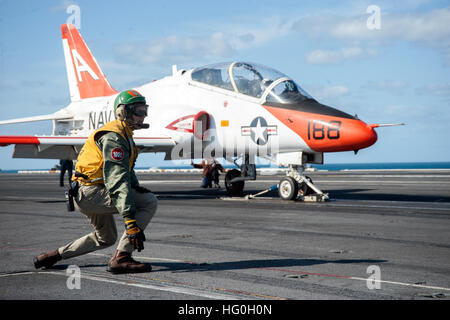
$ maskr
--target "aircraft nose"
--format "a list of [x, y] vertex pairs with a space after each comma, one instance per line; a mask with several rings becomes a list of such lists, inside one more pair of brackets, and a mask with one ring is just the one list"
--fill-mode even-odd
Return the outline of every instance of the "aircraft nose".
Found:
[[[353, 150], [355, 152], [373, 145], [377, 140], [377, 134], [374, 129], [375, 127], [360, 120], [354, 119], [349, 120], [345, 119], [341, 119], [340, 121], [334, 121], [334, 123], [340, 123], [339, 135], [332, 126], [328, 128], [327, 138], [335, 138], [329, 140], [327, 144], [316, 144], [315, 149], [326, 152], [349, 151]], [[326, 142], [326, 139], [318, 141], [322, 141]]]
[[355, 152], [361, 149], [366, 148], [374, 144], [377, 140], [377, 134], [375, 130], [373, 129], [377, 126], [373, 125], [369, 125], [361, 121], [360, 122], [357, 131], [358, 131], [356, 135], [358, 141], [355, 141], [354, 147], [355, 146], [354, 150]]
[[316, 152], [328, 152], [355, 151], [369, 147], [377, 141], [377, 134], [374, 129], [379, 126], [368, 124], [354, 117], [327, 106], [315, 104], [308, 110], [315, 111], [316, 113], [269, 106], [265, 105], [264, 107], [287, 127], [297, 134], [301, 139], [302, 146], [306, 143], [309, 148]]
[[[323, 137], [329, 139], [311, 140], [316, 144], [311, 144], [314, 150], [326, 152], [352, 151], [356, 152], [360, 150], [372, 146], [377, 140], [377, 134], [374, 129], [374, 126], [366, 124], [365, 122], [355, 119], [343, 119], [339, 120], [331, 121], [328, 124], [328, 129], [322, 131], [325, 133]], [[319, 138], [321, 132], [318, 132], [317, 138]], [[314, 138], [314, 131], [312, 135]], [[335, 124], [339, 123], [339, 125]], [[313, 130], [315, 130], [313, 126]]]

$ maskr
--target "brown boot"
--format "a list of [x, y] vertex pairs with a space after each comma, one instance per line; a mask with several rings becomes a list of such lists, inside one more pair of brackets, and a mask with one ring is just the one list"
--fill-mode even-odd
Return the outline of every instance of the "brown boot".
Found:
[[51, 268], [54, 264], [63, 259], [57, 250], [49, 252], [45, 253], [44, 253], [34, 258], [34, 265], [36, 269], [42, 268], [43, 267], [47, 268]]
[[149, 272], [152, 270], [151, 265], [147, 263], [143, 263], [136, 261], [131, 257], [131, 253], [126, 252], [122, 251], [116, 251], [112, 258], [111, 258], [109, 262], [107, 271], [108, 271], [114, 274], [125, 273], [134, 273]]

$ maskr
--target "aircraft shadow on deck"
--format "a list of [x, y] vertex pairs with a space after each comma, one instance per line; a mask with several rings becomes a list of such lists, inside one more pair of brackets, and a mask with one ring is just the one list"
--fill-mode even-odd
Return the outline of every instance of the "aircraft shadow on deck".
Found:
[[339, 189], [337, 190], [324, 191], [329, 193], [330, 198], [340, 199], [361, 200], [395, 201], [416, 202], [450, 202], [450, 197], [446, 196], [438, 195], [428, 195], [406, 194], [394, 194], [390, 193], [370, 192], [378, 189]]
[[[330, 199], [357, 200], [364, 200], [368, 201], [372, 200], [385, 201], [425, 202], [450, 202], [450, 197], [437, 194], [438, 195], [398, 194], [375, 192], [378, 189], [358, 188], [353, 188], [347, 189], [324, 190], [324, 192], [329, 194]], [[224, 188], [218, 189], [212, 188], [204, 189], [161, 191], [154, 191], [154, 193], [162, 199], [180, 200], [199, 199], [210, 199], [215, 197], [219, 198], [228, 196]], [[272, 191], [258, 197], [259, 198], [279, 198], [278, 191]], [[241, 196], [245, 198], [245, 195], [255, 194], [263, 190], [258, 190], [246, 189]]]

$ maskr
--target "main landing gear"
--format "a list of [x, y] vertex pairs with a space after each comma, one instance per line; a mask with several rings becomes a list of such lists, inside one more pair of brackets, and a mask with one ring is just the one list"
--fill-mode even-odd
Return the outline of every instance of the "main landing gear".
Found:
[[256, 168], [255, 164], [250, 164], [249, 155], [243, 155], [243, 162], [240, 166], [234, 161], [235, 163], [241, 170], [234, 169], [227, 172], [225, 179], [225, 187], [228, 195], [233, 197], [242, 195], [246, 179], [247, 180], [256, 180]]
[[244, 180], [238, 180], [239, 177], [241, 177], [241, 171], [236, 169], [231, 169], [233, 170], [228, 171], [225, 176], [225, 187], [228, 195], [231, 196], [237, 196], [241, 195], [244, 188], [244, 184], [245, 184]]

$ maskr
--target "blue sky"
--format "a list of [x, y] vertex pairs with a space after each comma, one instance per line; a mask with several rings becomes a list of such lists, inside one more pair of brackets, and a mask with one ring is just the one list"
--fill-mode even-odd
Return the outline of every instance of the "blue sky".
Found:
[[[0, 0], [0, 95], [3, 99], [0, 105], [0, 120], [55, 112], [70, 103], [61, 40], [60, 25], [67, 22], [72, 14], [65, 12], [69, 6], [75, 4], [80, 8], [80, 31], [113, 87], [118, 90], [134, 87], [170, 74], [172, 64], [185, 69], [221, 61], [240, 60], [255, 62], [277, 69], [291, 77], [320, 102], [357, 115], [367, 123], [392, 123], [405, 122], [406, 126], [377, 129], [379, 140], [374, 146], [360, 151], [356, 156], [351, 152], [325, 154], [325, 162], [332, 163], [450, 161], [450, 144], [448, 137], [450, 116], [450, 1], [413, 0], [409, 1], [267, 1], [263, 0], [193, 1], [24, 1]], [[0, 169], [47, 168], [58, 162], [54, 160], [11, 159], [13, 146], [0, 148]], [[51, 134], [51, 122], [0, 126], [0, 134]], [[161, 166], [161, 156], [141, 155], [137, 167]], [[379, 29], [368, 28], [374, 25], [374, 11], [366, 11], [371, 4], [379, 8]]]

